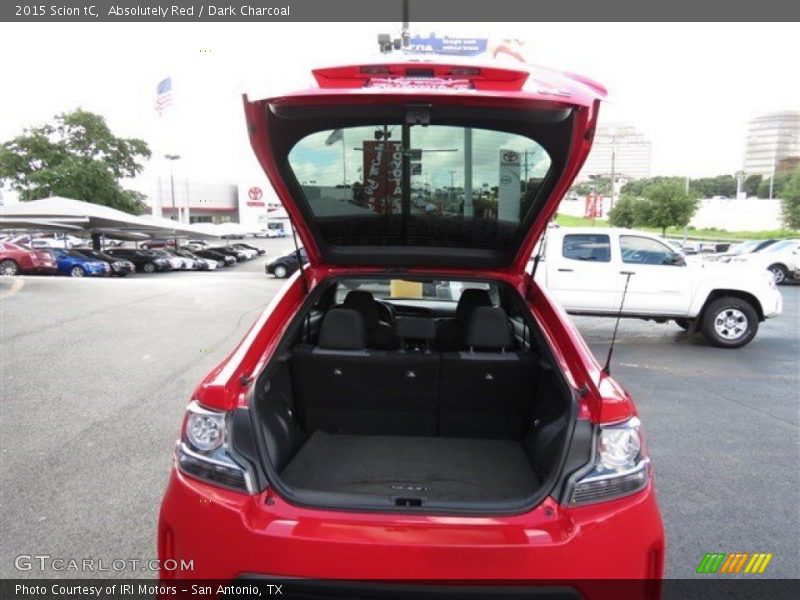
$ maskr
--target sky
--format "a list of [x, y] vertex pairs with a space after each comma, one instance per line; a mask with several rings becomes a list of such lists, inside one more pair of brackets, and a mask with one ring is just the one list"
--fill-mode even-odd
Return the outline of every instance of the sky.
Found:
[[[262, 173], [252, 154], [245, 131], [241, 94], [249, 90], [276, 94], [305, 86], [310, 80], [310, 69], [321, 64], [356, 61], [375, 54], [377, 33], [399, 34], [400, 23], [196, 23], [114, 24], [2, 23], [0, 29], [1, 82], [0, 105], [0, 143], [20, 133], [24, 127], [44, 123], [56, 114], [80, 107], [103, 115], [116, 136], [145, 138], [154, 153], [143, 175], [130, 186], [149, 192], [152, 180], [169, 172], [163, 153], [179, 153], [182, 158], [175, 166], [176, 176], [207, 182], [237, 182]], [[412, 23], [412, 33], [499, 39], [512, 38], [523, 40], [527, 62], [586, 75], [607, 86], [610, 98], [601, 111], [601, 121], [632, 123], [652, 142], [652, 174], [697, 177], [733, 173], [741, 167], [748, 118], [763, 112], [800, 108], [800, 80], [795, 73], [800, 24], [489, 23]], [[154, 109], [156, 84], [168, 75], [173, 78], [175, 101], [168, 117], [159, 117]]]

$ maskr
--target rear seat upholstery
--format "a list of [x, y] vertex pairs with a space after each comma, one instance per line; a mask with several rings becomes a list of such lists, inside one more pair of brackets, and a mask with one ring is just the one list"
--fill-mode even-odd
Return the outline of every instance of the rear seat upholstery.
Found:
[[291, 364], [296, 411], [307, 432], [317, 429], [331, 433], [399, 435], [438, 435], [454, 437], [519, 438], [530, 424], [533, 407], [536, 362], [530, 353], [511, 352], [513, 340], [504, 309], [483, 306], [473, 309], [466, 328], [466, 340], [470, 351], [442, 353], [390, 351], [368, 349], [366, 327], [359, 312], [345, 308], [330, 308], [323, 321], [317, 346], [301, 345], [294, 347]]
[[469, 351], [443, 353], [441, 359], [441, 383], [438, 427], [439, 435], [461, 437], [520, 438], [530, 425], [533, 412], [533, 399], [537, 375], [537, 362], [533, 353], [508, 351], [513, 347], [514, 340], [505, 311], [501, 308], [489, 307], [477, 307], [473, 311], [468, 322], [466, 340]]
[[343, 308], [333, 308], [326, 314], [321, 327], [317, 347], [299, 346], [294, 349], [291, 364], [297, 411], [307, 431], [318, 429], [332, 433], [416, 435], [435, 435], [439, 377], [439, 361], [436, 355], [367, 349], [366, 331], [362, 317], [357, 311]]

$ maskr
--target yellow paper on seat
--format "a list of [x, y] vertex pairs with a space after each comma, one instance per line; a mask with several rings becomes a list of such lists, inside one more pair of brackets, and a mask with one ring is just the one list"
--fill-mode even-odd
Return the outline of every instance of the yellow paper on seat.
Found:
[[395, 298], [423, 298], [423, 284], [419, 282], [392, 279], [390, 283], [390, 297]]

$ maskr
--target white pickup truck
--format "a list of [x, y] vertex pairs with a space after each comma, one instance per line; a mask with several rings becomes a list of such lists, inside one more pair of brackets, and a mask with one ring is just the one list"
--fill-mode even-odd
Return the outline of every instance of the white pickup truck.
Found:
[[[671, 320], [690, 332], [700, 331], [711, 345], [728, 348], [738, 348], [750, 342], [757, 333], [759, 323], [782, 312], [782, 297], [770, 272], [744, 266], [685, 261], [685, 257], [656, 236], [633, 230], [594, 227], [590, 228], [556, 228], [548, 230], [534, 278], [553, 295], [570, 314], [613, 316], [619, 312], [626, 280], [630, 274], [627, 292], [621, 313], [623, 317], [650, 319], [660, 322]], [[531, 259], [530, 269], [537, 260]]]

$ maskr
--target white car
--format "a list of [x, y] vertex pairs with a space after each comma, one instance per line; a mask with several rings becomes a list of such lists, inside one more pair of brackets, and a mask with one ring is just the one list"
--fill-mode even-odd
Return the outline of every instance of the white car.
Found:
[[29, 246], [34, 249], [42, 250], [58, 248], [65, 249], [70, 249], [74, 247], [83, 245], [87, 242], [80, 238], [70, 235], [33, 237], [28, 235], [14, 237], [11, 241], [13, 243], [21, 243]]
[[661, 321], [673, 320], [689, 332], [700, 331], [710, 344], [733, 349], [747, 344], [755, 337], [760, 321], [782, 313], [782, 297], [769, 273], [737, 266], [688, 262], [661, 239], [649, 234], [632, 230], [594, 227], [590, 228], [563, 228], [549, 231], [535, 275], [536, 280], [545, 286], [567, 311], [574, 314], [613, 316], [619, 312], [625, 283], [628, 278], [628, 289], [621, 312], [622, 316]]
[[762, 269], [766, 269], [772, 273], [776, 284], [781, 284], [795, 277], [794, 273], [800, 268], [800, 239], [791, 239], [777, 242], [758, 252], [734, 257], [730, 260], [732, 264], [747, 264]]

